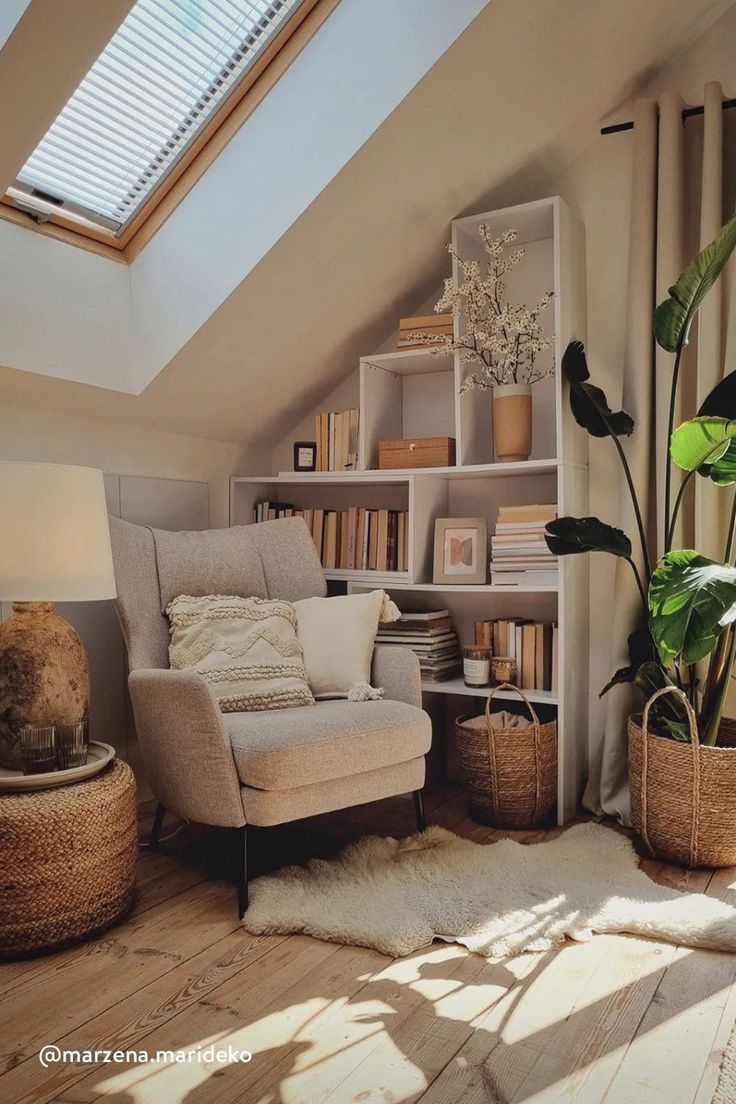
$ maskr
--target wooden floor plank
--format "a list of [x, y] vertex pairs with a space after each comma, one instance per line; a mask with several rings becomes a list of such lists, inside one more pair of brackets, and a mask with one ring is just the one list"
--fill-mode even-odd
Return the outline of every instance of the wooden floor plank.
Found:
[[[690, 951], [637, 938], [608, 936], [502, 962], [490, 962], [455, 945], [438, 944], [396, 961], [370, 950], [322, 943], [305, 936], [251, 938], [238, 924], [229, 872], [228, 832], [167, 820], [163, 832], [172, 836], [158, 855], [141, 848], [136, 908], [131, 917], [95, 941], [43, 958], [0, 966], [0, 997], [5, 1028], [0, 1036], [0, 1100], [21, 1104], [312, 1104], [490, 1104], [496, 1100], [542, 1104], [710, 1104], [722, 1053], [736, 1015], [736, 956]], [[410, 795], [295, 824], [249, 832], [249, 859], [256, 874], [317, 855], [325, 857], [364, 834], [407, 836], [416, 829]], [[222, 1067], [62, 1065], [44, 1070], [36, 1059], [40, 1042], [56, 1042], [68, 1049], [144, 1048], [149, 1052], [195, 1046], [213, 1038], [253, 1051], [253, 1062]], [[428, 821], [484, 844], [509, 835], [528, 844], [555, 837], [559, 829], [508, 834], [471, 821], [460, 789], [447, 785], [429, 788], [425, 799]], [[708, 892], [736, 905], [736, 871], [690, 873], [643, 856], [642, 866], [652, 878], [680, 889]], [[140, 812], [140, 830], [145, 841], [155, 806], [151, 803]]]

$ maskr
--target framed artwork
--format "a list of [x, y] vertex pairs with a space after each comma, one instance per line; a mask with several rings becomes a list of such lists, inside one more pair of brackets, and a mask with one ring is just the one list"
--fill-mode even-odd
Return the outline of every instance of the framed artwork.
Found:
[[316, 466], [317, 446], [315, 441], [302, 441], [300, 442], [295, 442], [293, 448], [293, 471], [298, 472], [316, 471]]
[[485, 584], [487, 577], [487, 519], [483, 517], [439, 518], [435, 520], [433, 583], [438, 584]]

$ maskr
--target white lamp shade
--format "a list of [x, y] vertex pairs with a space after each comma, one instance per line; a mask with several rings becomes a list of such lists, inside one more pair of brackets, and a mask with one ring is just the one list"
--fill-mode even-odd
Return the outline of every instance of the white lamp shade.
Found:
[[87, 601], [113, 598], [116, 594], [103, 475], [98, 469], [52, 464], [0, 461], [0, 599], [15, 601]]

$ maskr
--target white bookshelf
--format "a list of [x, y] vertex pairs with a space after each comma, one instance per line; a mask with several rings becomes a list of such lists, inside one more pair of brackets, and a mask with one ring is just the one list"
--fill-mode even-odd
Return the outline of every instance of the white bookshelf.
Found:
[[[387, 508], [407, 511], [409, 556], [406, 572], [327, 571], [327, 578], [351, 594], [379, 587], [387, 590], [403, 609], [449, 608], [462, 643], [472, 642], [473, 622], [477, 619], [522, 617], [558, 622], [560, 684], [556, 692], [526, 691], [528, 698], [559, 721], [558, 820], [563, 824], [577, 809], [587, 758], [588, 642], [588, 585], [586, 557], [561, 558], [558, 586], [438, 585], [432, 583], [434, 524], [436, 517], [485, 516], [492, 534], [499, 506], [557, 501], [560, 514], [587, 514], [587, 435], [574, 424], [560, 372], [533, 389], [533, 452], [528, 462], [496, 463], [492, 452], [491, 393], [474, 392], [458, 395], [463, 372], [458, 356], [418, 349], [363, 356], [359, 364], [359, 403], [360, 417], [358, 470], [231, 477], [230, 524], [249, 524], [257, 501], [290, 502], [302, 508]], [[554, 328], [556, 364], [572, 336], [584, 339], [584, 246], [582, 229], [559, 196], [453, 221], [452, 239], [462, 256], [478, 255], [477, 225], [483, 221], [499, 234], [511, 226], [520, 232], [514, 248], [524, 245], [528, 256], [512, 274], [508, 295], [521, 301], [534, 302], [548, 289], [556, 292], [549, 325]], [[448, 435], [456, 438], [456, 466], [395, 471], [377, 471], [378, 443], [382, 439]], [[466, 687], [460, 677], [442, 683], [422, 682], [428, 703], [467, 701], [467, 709], [479, 708], [488, 690]], [[512, 692], [501, 692], [495, 698], [513, 700]]]

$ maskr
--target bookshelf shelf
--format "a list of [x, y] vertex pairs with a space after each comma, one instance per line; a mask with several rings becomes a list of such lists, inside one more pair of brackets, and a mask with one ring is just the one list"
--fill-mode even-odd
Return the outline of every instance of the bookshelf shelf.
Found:
[[[439, 693], [487, 699], [490, 687], [467, 687], [461, 677], [439, 682], [422, 679], [422, 691], [428, 693]], [[554, 705], [558, 705], [558, 695], [550, 691], [525, 689], [524, 693], [532, 703]], [[498, 690], [493, 699], [521, 701], [519, 695], [511, 691]]]
[[[417, 582], [397, 582], [391, 581], [385, 585], [391, 589], [410, 591], [444, 594], [449, 596], [470, 594], [514, 596], [528, 594], [558, 594], [559, 586], [530, 586], [481, 584], [451, 585]], [[391, 575], [391, 580], [398, 577]], [[362, 578], [354, 581], [362, 582]], [[366, 574], [361, 572], [361, 576]]]
[[[499, 507], [557, 502], [559, 514], [588, 514], [587, 436], [572, 419], [566, 386], [560, 374], [533, 387], [533, 453], [528, 461], [502, 464], [494, 460], [491, 394], [474, 391], [458, 394], [467, 368], [457, 355], [420, 348], [363, 356], [358, 363], [357, 396], [345, 404], [359, 407], [358, 462], [357, 470], [232, 476], [230, 491], [230, 524], [251, 523], [254, 503], [263, 500], [291, 503], [302, 508], [346, 509], [350, 506], [406, 511], [408, 527], [407, 572], [327, 570], [327, 579], [352, 594], [379, 587], [389, 591], [402, 608], [425, 610], [448, 608], [461, 643], [472, 642], [474, 619], [524, 620], [558, 624], [559, 686], [556, 692], [528, 691], [530, 700], [556, 710], [559, 731], [558, 820], [562, 824], [576, 813], [587, 762], [588, 639], [588, 578], [586, 557], [564, 557], [559, 562], [557, 586], [443, 585], [431, 583], [435, 518], [486, 516], [492, 534]], [[550, 333], [554, 327], [556, 364], [572, 337], [585, 339], [583, 230], [562, 200], [556, 197], [453, 221], [452, 238], [459, 255], [472, 259], [479, 254], [478, 224], [485, 223], [496, 237], [510, 227], [519, 231], [515, 247], [524, 246], [528, 257], [509, 296], [521, 302], [536, 302], [545, 291], [554, 290], [554, 313], [549, 316]], [[456, 441], [456, 466], [423, 469], [377, 470], [379, 440], [451, 435]], [[488, 690], [469, 688], [458, 678], [440, 683], [423, 681], [422, 688], [432, 698], [436, 717], [443, 699], [484, 698]], [[451, 707], [447, 703], [444, 712], [448, 732]], [[294, 439], [305, 438], [303, 427]], [[503, 691], [504, 700], [517, 696]]]

